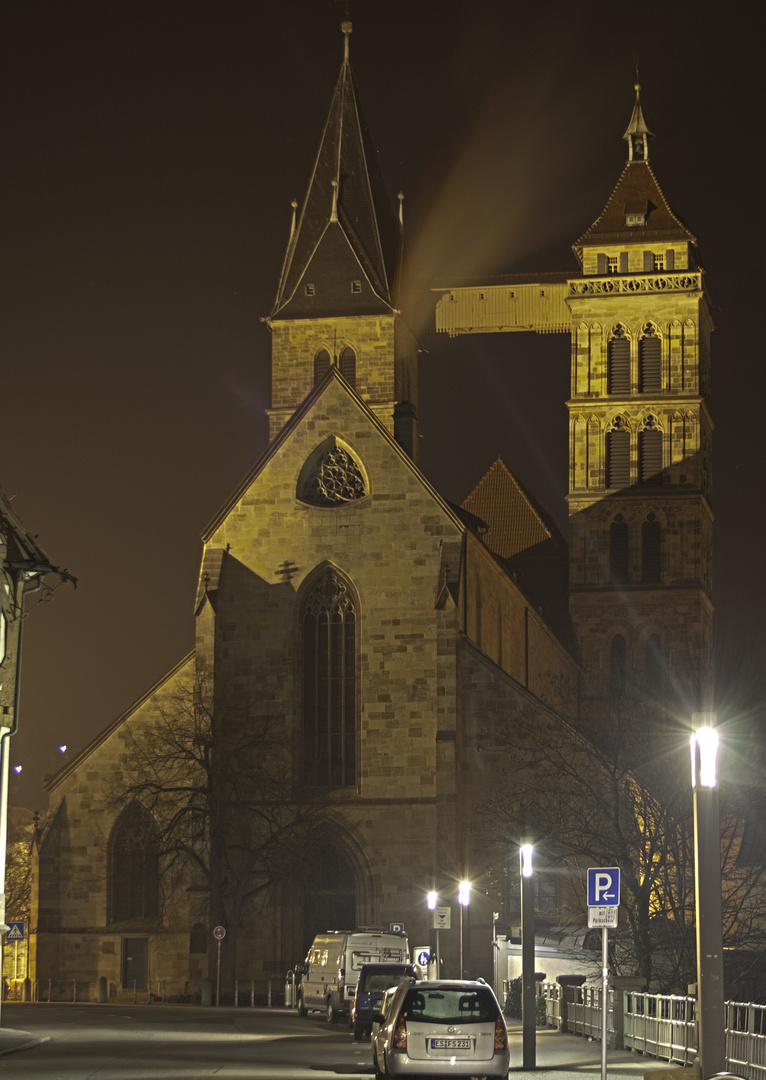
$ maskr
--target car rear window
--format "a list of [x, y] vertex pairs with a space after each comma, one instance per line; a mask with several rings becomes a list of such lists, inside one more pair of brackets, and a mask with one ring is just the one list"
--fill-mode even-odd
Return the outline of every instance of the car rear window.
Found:
[[484, 1023], [494, 1021], [498, 1014], [498, 1007], [495, 999], [489, 991], [481, 988], [468, 991], [458, 988], [443, 988], [427, 990], [412, 988], [406, 996], [403, 1006], [402, 1013], [406, 1020], [444, 1024]]
[[369, 971], [363, 973], [363, 984], [360, 989], [365, 992], [384, 991], [389, 988], [400, 983], [405, 977], [405, 969], [401, 966], [393, 966], [383, 969], [379, 968]]

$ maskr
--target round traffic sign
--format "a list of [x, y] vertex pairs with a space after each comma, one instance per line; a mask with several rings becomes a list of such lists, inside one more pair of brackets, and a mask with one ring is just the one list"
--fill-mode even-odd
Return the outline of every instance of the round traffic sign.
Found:
[[225, 927], [221, 926], [216, 926], [213, 932], [213, 936], [219, 941], [226, 937], [226, 931]]

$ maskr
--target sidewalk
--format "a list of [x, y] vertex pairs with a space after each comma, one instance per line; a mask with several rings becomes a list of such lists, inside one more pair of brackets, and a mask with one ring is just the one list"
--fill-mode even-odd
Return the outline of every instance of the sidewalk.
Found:
[[[545, 1073], [546, 1080], [572, 1080], [573, 1075], [589, 1080], [598, 1080], [601, 1073], [601, 1043], [577, 1035], [563, 1034], [551, 1028], [538, 1028], [536, 1034], [536, 1070], [523, 1070], [522, 1041], [521, 1023], [510, 1021], [509, 1026], [511, 1057], [511, 1078], [531, 1077], [538, 1073]], [[621, 1080], [641, 1080], [645, 1074], [660, 1074], [682, 1068], [674, 1063], [666, 1062], [630, 1051], [611, 1050], [607, 1051], [607, 1072], [609, 1077]]]
[[38, 1035], [30, 1032], [0, 1027], [0, 1056], [31, 1048], [49, 1040], [50, 1036]]

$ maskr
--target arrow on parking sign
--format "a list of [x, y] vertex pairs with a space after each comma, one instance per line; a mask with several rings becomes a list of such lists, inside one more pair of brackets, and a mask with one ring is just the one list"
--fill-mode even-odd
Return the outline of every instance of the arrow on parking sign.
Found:
[[587, 902], [589, 907], [617, 907], [620, 902], [620, 868], [588, 868], [588, 897]]

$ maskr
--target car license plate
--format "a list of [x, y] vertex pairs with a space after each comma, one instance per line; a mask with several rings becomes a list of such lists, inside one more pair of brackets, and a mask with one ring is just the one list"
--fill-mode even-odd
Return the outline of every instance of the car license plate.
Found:
[[464, 1049], [471, 1049], [471, 1040], [467, 1038], [461, 1039], [431, 1038], [431, 1049]]

